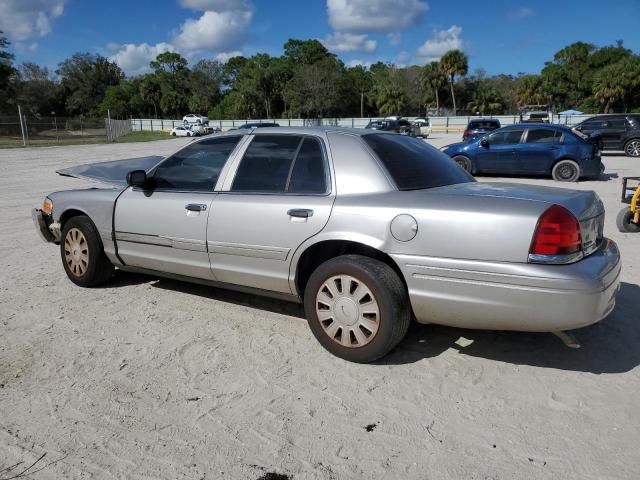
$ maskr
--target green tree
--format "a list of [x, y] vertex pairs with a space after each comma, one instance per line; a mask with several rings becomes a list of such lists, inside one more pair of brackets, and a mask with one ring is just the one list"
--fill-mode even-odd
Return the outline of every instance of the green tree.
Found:
[[640, 57], [634, 57], [632, 58], [626, 58], [599, 70], [595, 76], [593, 84], [593, 93], [596, 99], [604, 104], [604, 113], [609, 113], [616, 102], [621, 102], [626, 112], [629, 106], [627, 100], [633, 96], [640, 86]]
[[133, 113], [132, 102], [136, 97], [137, 93], [131, 82], [125, 80], [118, 84], [107, 87], [104, 97], [100, 105], [100, 112], [106, 116], [108, 112], [112, 118], [126, 118], [132, 113]]
[[473, 113], [477, 112], [483, 115], [496, 113], [502, 110], [503, 106], [500, 96], [494, 88], [485, 80], [480, 82], [473, 95], [473, 100], [469, 103], [467, 108]]
[[162, 98], [162, 86], [158, 78], [154, 75], [145, 75], [139, 85], [139, 93], [142, 100], [153, 107], [154, 118], [158, 118], [158, 109], [160, 106], [160, 102]]
[[10, 81], [16, 72], [12, 64], [14, 58], [13, 54], [7, 51], [7, 49], [10, 44], [7, 39], [3, 36], [3, 32], [0, 29], [0, 110], [3, 110], [7, 108], [13, 95], [13, 86]]
[[455, 50], [451, 50], [445, 53], [440, 60], [440, 65], [444, 74], [447, 75], [450, 81], [450, 87], [453, 106], [453, 112], [454, 116], [457, 114], [456, 101], [454, 89], [455, 77], [456, 75], [461, 76], [465, 76], [468, 72], [468, 59], [466, 54], [460, 50], [456, 49]]
[[396, 85], [392, 83], [389, 83], [380, 90], [376, 99], [379, 110], [382, 115], [398, 115], [403, 113], [406, 103], [406, 94]]
[[339, 109], [344, 90], [341, 66], [332, 58], [326, 58], [315, 63], [301, 65], [286, 86], [285, 98], [292, 111], [308, 118], [336, 113]]
[[295, 65], [311, 65], [329, 58], [330, 59], [336, 58], [334, 54], [330, 53], [322, 43], [317, 40], [303, 40], [289, 39], [284, 45], [284, 58], [286, 59]]
[[41, 67], [33, 63], [25, 62], [20, 67], [18, 72], [17, 93], [17, 101], [22, 107], [24, 111], [34, 115], [42, 115], [49, 116], [54, 112], [58, 114], [64, 114], [64, 98], [60, 86], [51, 79], [49, 71], [47, 67]]
[[437, 114], [440, 114], [440, 103], [439, 96], [441, 89], [447, 84], [447, 79], [440, 66], [439, 62], [435, 61], [424, 66], [422, 70], [421, 81], [426, 95], [431, 99], [431, 98], [435, 100]]
[[187, 67], [187, 61], [180, 54], [173, 52], [163, 52], [158, 55], [155, 60], [151, 61], [150, 65], [160, 83], [162, 92], [162, 96], [160, 100], [160, 107], [165, 113], [174, 112], [176, 118], [180, 118], [180, 112], [187, 108], [188, 98], [188, 93], [187, 82], [189, 75], [189, 71]]
[[77, 114], [97, 115], [100, 111], [100, 105], [109, 86], [118, 85], [125, 76], [118, 65], [99, 55], [94, 55], [87, 53], [76, 53], [70, 58], [60, 63], [56, 72], [61, 78], [61, 84], [66, 94], [66, 108], [68, 113]]

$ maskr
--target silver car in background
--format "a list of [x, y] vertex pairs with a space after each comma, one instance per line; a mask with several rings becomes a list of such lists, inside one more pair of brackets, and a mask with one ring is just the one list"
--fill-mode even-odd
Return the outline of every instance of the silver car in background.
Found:
[[468, 328], [560, 332], [599, 322], [613, 310], [622, 265], [616, 244], [603, 236], [604, 206], [594, 192], [502, 183], [478, 183], [443, 153], [418, 139], [385, 132], [334, 128], [278, 128], [231, 132], [195, 141], [165, 159], [145, 158], [73, 167], [58, 173], [108, 182], [108, 188], [65, 191], [50, 194], [32, 216], [44, 240], [59, 244], [63, 266], [70, 280], [89, 288], [106, 282], [115, 268], [225, 287], [303, 302], [311, 331], [326, 349], [342, 358], [361, 363], [376, 360], [390, 351], [404, 338], [411, 320]]

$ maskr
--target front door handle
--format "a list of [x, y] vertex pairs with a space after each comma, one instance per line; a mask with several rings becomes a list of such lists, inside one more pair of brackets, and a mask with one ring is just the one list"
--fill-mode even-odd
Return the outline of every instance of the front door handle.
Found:
[[304, 218], [308, 218], [312, 216], [313, 214], [313, 210], [309, 209], [291, 209], [287, 211], [287, 214], [292, 217]]
[[197, 211], [195, 212], [206, 211], [207, 206], [206, 205], [206, 204], [187, 204], [185, 207], [186, 210], [191, 211]]

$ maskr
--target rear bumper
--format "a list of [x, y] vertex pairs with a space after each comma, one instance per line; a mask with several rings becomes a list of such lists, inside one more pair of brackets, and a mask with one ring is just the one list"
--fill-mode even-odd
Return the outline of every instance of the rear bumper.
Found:
[[411, 303], [417, 320], [422, 323], [433, 323], [465, 328], [543, 332], [569, 330], [593, 324], [603, 319], [613, 310], [619, 286], [621, 267], [620, 255], [616, 244], [607, 238], [599, 250], [579, 262], [568, 265], [542, 265], [471, 261], [403, 255], [392, 255], [402, 271], [408, 285]]
[[56, 242], [57, 240], [52, 233], [49, 228], [50, 223], [50, 217], [46, 217], [40, 209], [34, 208], [32, 211], [32, 218], [37, 231], [42, 239], [46, 242], [51, 243]]

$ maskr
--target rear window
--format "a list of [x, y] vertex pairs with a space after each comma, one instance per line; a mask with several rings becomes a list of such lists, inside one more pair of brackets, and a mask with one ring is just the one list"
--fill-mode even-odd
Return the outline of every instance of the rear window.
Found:
[[500, 128], [500, 123], [496, 121], [488, 121], [484, 120], [486, 121], [471, 121], [469, 124], [468, 129], [495, 129]]
[[446, 155], [423, 141], [411, 137], [397, 135], [373, 134], [362, 136], [363, 140], [376, 154], [400, 190], [408, 190], [425, 189], [454, 184], [472, 182], [476, 180], [462, 169]]

